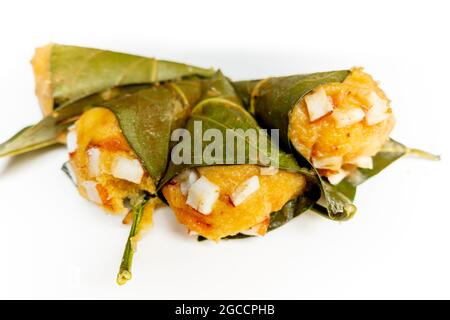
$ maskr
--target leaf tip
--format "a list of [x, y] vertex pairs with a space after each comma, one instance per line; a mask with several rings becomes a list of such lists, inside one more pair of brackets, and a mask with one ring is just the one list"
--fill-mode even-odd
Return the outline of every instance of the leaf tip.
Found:
[[333, 220], [338, 221], [347, 221], [353, 218], [357, 211], [357, 207], [353, 204], [351, 203], [347, 203], [349, 204], [345, 204], [342, 211], [337, 212], [333, 213], [330, 214], [330, 218]]
[[441, 156], [439, 155], [433, 154], [423, 150], [413, 148], [409, 148], [407, 151], [407, 155], [411, 155], [420, 158], [433, 161], [439, 161], [441, 160]]

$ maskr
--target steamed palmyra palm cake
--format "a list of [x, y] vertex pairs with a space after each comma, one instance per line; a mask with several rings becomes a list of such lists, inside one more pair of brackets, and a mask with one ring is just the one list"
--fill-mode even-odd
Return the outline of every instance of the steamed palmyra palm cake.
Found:
[[389, 100], [374, 79], [360, 68], [320, 73], [269, 78], [261, 80], [235, 82], [235, 86], [247, 103], [251, 112], [258, 118], [264, 127], [279, 129], [284, 146], [291, 145], [317, 169], [322, 176], [326, 176], [332, 184], [338, 184], [355, 168], [372, 168], [372, 157], [376, 155], [387, 141], [395, 123]]
[[155, 183], [145, 170], [123, 135], [114, 113], [104, 108], [93, 108], [82, 115], [68, 134], [68, 144], [70, 160], [80, 194], [89, 200], [101, 206], [111, 213], [125, 213], [130, 210], [125, 205], [127, 199], [138, 197], [142, 192], [155, 193]]
[[328, 177], [332, 183], [338, 183], [355, 167], [372, 169], [372, 157], [376, 155], [387, 141], [395, 123], [389, 100], [372, 77], [358, 68], [354, 68], [342, 83], [336, 82], [324, 84], [316, 88], [297, 104], [289, 114], [289, 138], [296, 149], [305, 157], [311, 161], [321, 174]]
[[[152, 222], [152, 212], [162, 195], [173, 210], [178, 221], [186, 226], [190, 232], [212, 240], [241, 237], [245, 235], [260, 236], [279, 227], [310, 208], [331, 219], [342, 221], [350, 219], [356, 211], [353, 201], [357, 186], [381, 171], [391, 163], [408, 153], [436, 161], [439, 157], [417, 149], [410, 149], [388, 137], [395, 124], [389, 99], [372, 78], [360, 68], [237, 82], [233, 85], [219, 72], [179, 63], [96, 49], [50, 44], [37, 49], [32, 61], [36, 84], [36, 94], [45, 117], [35, 125], [27, 127], [0, 145], [0, 156], [16, 155], [66, 141], [70, 160], [65, 166], [82, 196], [113, 214], [127, 214], [123, 222], [131, 225], [117, 279], [120, 285], [131, 279], [131, 268], [137, 242]], [[179, 163], [168, 157], [173, 146], [170, 138], [175, 129], [185, 128], [191, 137], [195, 137], [195, 122], [201, 122], [203, 130], [212, 129], [223, 138], [233, 129], [242, 130], [232, 134], [245, 152], [245, 161], [228, 162], [228, 152], [232, 150], [232, 161], [236, 148], [223, 145], [211, 153], [197, 152], [195, 147], [190, 149], [187, 162]], [[266, 131], [261, 132], [260, 125], [267, 129], [278, 128], [284, 151], [272, 142]], [[257, 142], [242, 133], [247, 130], [255, 130]], [[202, 135], [202, 148], [210, 141]], [[257, 151], [257, 157], [250, 156], [251, 151]], [[194, 161], [199, 155], [200, 162]]]
[[[215, 155], [204, 153], [193, 146], [187, 150], [189, 160], [203, 154], [200, 162], [175, 164], [172, 158], [167, 171], [162, 192], [169, 205], [174, 211], [179, 222], [185, 225], [192, 232], [209, 239], [216, 240], [239, 234], [256, 235], [264, 235], [268, 229], [272, 213], [279, 210], [289, 202], [302, 194], [306, 186], [306, 180], [294, 157], [281, 151], [270, 139], [266, 131], [261, 130], [253, 117], [243, 108], [242, 103], [229, 81], [219, 73], [209, 81], [209, 86], [202, 100], [194, 108], [185, 128], [194, 138], [199, 129], [202, 136], [208, 132], [215, 132], [221, 136], [219, 150]], [[245, 132], [255, 133], [253, 142], [246, 136]], [[208, 140], [203, 139], [200, 144], [208, 149]], [[238, 162], [237, 150], [245, 151]], [[251, 150], [258, 154], [252, 163]], [[232, 137], [233, 144], [227, 146], [228, 141], [226, 137]], [[224, 159], [232, 154], [230, 163]], [[270, 160], [263, 165], [263, 159]]]
[[169, 149], [171, 131], [183, 125], [192, 107], [199, 99], [203, 90], [201, 80], [183, 80], [158, 86], [146, 87], [140, 90], [127, 92], [112, 99], [96, 102], [102, 107], [94, 107], [85, 112], [81, 116], [69, 130], [66, 138], [70, 161], [70, 168], [81, 195], [112, 213], [127, 213], [139, 197], [156, 196], [156, 188], [166, 169]]
[[390, 139], [389, 135], [395, 124], [389, 100], [372, 77], [359, 68], [353, 69], [278, 77], [273, 77], [260, 80], [241, 81], [233, 83], [249, 110], [264, 128], [278, 129], [282, 143], [286, 149], [296, 152], [300, 162], [308, 166], [315, 172], [322, 195], [322, 200], [314, 205], [314, 210], [331, 219], [341, 221], [348, 220], [358, 211], [352, 202], [355, 196], [357, 186], [378, 173], [395, 160], [409, 153], [410, 149]]
[[131, 267], [136, 245], [142, 234], [152, 223], [152, 212], [159, 201], [156, 194], [156, 188], [166, 169], [172, 130], [184, 125], [192, 107], [199, 99], [203, 90], [203, 82], [198, 80], [184, 80], [176, 82], [152, 86], [130, 91], [106, 101], [102, 100], [83, 114], [69, 130], [66, 139], [70, 158], [69, 169], [81, 195], [112, 213], [128, 213], [123, 222], [132, 224], [117, 278], [118, 284], [123, 284], [131, 278]]
[[[189, 189], [185, 191], [182, 189], [191, 187], [197, 180], [191, 180], [187, 186], [182, 184], [187, 180], [175, 178], [163, 188], [163, 193], [170, 206], [174, 211], [179, 222], [187, 226], [189, 230], [206, 238], [215, 240], [240, 233], [252, 235], [264, 235], [269, 225], [271, 213], [279, 210], [290, 200], [300, 195], [305, 187], [305, 178], [300, 174], [280, 170], [269, 175], [265, 174], [265, 169], [256, 165], [230, 165], [228, 166], [220, 166], [198, 167], [195, 174], [197, 179], [204, 177], [212, 184], [212, 188], [218, 188], [218, 196], [209, 212], [202, 213], [195, 209], [187, 203]], [[244, 188], [240, 190], [244, 196], [238, 200], [239, 195], [235, 192], [249, 179], [258, 180], [257, 186], [247, 195]]]

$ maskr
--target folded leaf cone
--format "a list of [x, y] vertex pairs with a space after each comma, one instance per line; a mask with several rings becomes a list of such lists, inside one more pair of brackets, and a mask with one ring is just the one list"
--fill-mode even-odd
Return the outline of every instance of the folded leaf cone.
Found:
[[75, 118], [94, 104], [109, 100], [127, 93], [141, 89], [146, 85], [171, 80], [177, 80], [189, 77], [211, 77], [215, 72], [211, 69], [206, 69], [175, 62], [167, 61], [104, 50], [55, 44], [50, 44], [37, 49], [32, 61], [36, 83], [36, 93], [43, 113], [45, 117], [37, 124], [24, 128], [7, 141], [0, 145], [0, 156], [10, 156], [24, 153], [58, 143]]
[[[319, 86], [327, 83], [340, 82], [344, 81], [351, 71], [342, 69], [341, 71], [336, 71], [302, 75], [296, 75], [284, 77], [277, 77], [260, 80], [234, 82], [235, 88], [242, 98], [250, 112], [255, 115], [260, 124], [265, 128], [271, 128], [279, 130], [281, 141], [285, 148], [294, 151], [289, 140], [289, 115], [292, 109], [310, 92]], [[309, 167], [315, 171], [317, 179], [319, 180], [326, 205], [328, 215], [331, 219], [340, 220], [346, 220], [352, 217], [356, 211], [356, 207], [352, 203], [352, 199], [348, 197], [346, 193], [341, 192], [323, 180], [315, 169], [308, 160], [301, 155], [300, 152], [295, 152], [301, 164]]]
[[199, 68], [185, 64], [105, 50], [55, 44], [50, 44], [37, 49], [32, 61], [36, 83], [36, 93], [44, 115], [48, 115], [53, 110], [61, 106], [91, 95], [114, 87], [137, 84], [150, 84], [170, 80], [175, 80], [192, 76], [209, 77], [215, 72], [210, 69]]
[[302, 156], [300, 150], [295, 150], [289, 139], [289, 116], [294, 107], [300, 103], [308, 93], [320, 86], [331, 83], [342, 83], [349, 75], [351, 70], [341, 70], [339, 71], [323, 72], [319, 73], [270, 78], [259, 80], [234, 82], [235, 86], [250, 112], [254, 115], [263, 127], [279, 129], [282, 143], [287, 150], [292, 150], [297, 156], [301, 164], [308, 166], [315, 172], [321, 186], [325, 208], [317, 203], [314, 207], [317, 211], [334, 220], [346, 220], [352, 217], [357, 210], [352, 203], [356, 193], [356, 186], [377, 174], [394, 161], [405, 155], [413, 153], [428, 159], [437, 159], [438, 157], [419, 150], [408, 148], [390, 138], [381, 149], [373, 158], [373, 169], [358, 168], [348, 177], [336, 186], [333, 186], [321, 178], [318, 172], [306, 158]]
[[[189, 163], [174, 163], [172, 156], [168, 169], [159, 186], [161, 188], [180, 172], [187, 168], [221, 165], [229, 165], [247, 163], [251, 163], [263, 166], [277, 165], [279, 169], [302, 173], [310, 179], [306, 190], [299, 198], [288, 202], [282, 210], [272, 213], [269, 230], [273, 230], [289, 221], [294, 217], [310, 208], [320, 197], [320, 192], [317, 188], [317, 182], [314, 178], [314, 173], [307, 168], [299, 166], [294, 156], [281, 151], [265, 130], [261, 130], [253, 116], [244, 108], [231, 83], [219, 72], [215, 77], [204, 81], [208, 82], [208, 86], [201, 100], [194, 108], [191, 115], [186, 124], [185, 128], [191, 137], [202, 136], [208, 130], [215, 130], [223, 137], [228, 137], [227, 132], [234, 131], [233, 138], [235, 142], [231, 150], [229, 144], [224, 141], [223, 146], [219, 152], [211, 153], [199, 152], [199, 150], [206, 150], [211, 142], [203, 139], [201, 148], [196, 148], [194, 140], [188, 141], [190, 153], [187, 157]], [[244, 133], [250, 129], [258, 133], [257, 144], [253, 143]], [[238, 144], [245, 150], [245, 162], [237, 162]], [[259, 155], [256, 159], [251, 157], [252, 152]], [[242, 237], [244, 235], [238, 235], [230, 238]]]

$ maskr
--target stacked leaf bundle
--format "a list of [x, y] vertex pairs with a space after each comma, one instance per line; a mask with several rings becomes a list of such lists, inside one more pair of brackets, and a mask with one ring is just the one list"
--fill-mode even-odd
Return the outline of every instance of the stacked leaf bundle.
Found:
[[[37, 50], [33, 62], [36, 81], [36, 91], [44, 116], [40, 122], [24, 129], [0, 146], [0, 156], [16, 155], [62, 142], [67, 144], [70, 159], [63, 167], [75, 183], [81, 195], [112, 213], [125, 215], [124, 222], [132, 224], [117, 282], [122, 284], [131, 278], [131, 264], [137, 241], [151, 224], [153, 208], [165, 202], [172, 208], [179, 222], [187, 226], [190, 233], [213, 240], [261, 236], [310, 209], [334, 220], [348, 220], [357, 212], [353, 202], [357, 186], [378, 173], [398, 158], [411, 153], [430, 159], [439, 158], [422, 151], [408, 148], [388, 137], [395, 123], [389, 100], [374, 80], [360, 69], [283, 77], [233, 83], [219, 72], [178, 63], [101, 50], [52, 44]], [[281, 146], [274, 144], [274, 136], [261, 128], [280, 130]], [[230, 135], [233, 141], [232, 147], [220, 138]], [[173, 143], [174, 136], [183, 141], [179, 146]], [[249, 131], [257, 133], [253, 138], [245, 133]], [[176, 154], [185, 161], [173, 161]], [[199, 148], [195, 137], [202, 137]], [[238, 158], [239, 151], [243, 151], [244, 157]]]

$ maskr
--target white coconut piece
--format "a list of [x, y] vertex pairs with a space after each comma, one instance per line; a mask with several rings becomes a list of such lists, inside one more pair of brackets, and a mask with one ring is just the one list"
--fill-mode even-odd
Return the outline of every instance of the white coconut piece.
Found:
[[190, 206], [202, 214], [207, 215], [211, 213], [214, 205], [218, 198], [220, 190], [218, 186], [209, 181], [206, 177], [203, 176], [193, 183], [189, 189], [186, 204]]
[[333, 104], [331, 98], [327, 96], [325, 90], [321, 88], [316, 91], [305, 96], [305, 100], [310, 120], [312, 122], [328, 114], [333, 111]]
[[321, 169], [325, 169], [337, 171], [340, 170], [341, 166], [342, 166], [343, 158], [340, 156], [331, 156], [333, 157], [316, 158], [312, 157], [312, 163], [314, 167]]
[[199, 175], [195, 169], [186, 169], [174, 178], [176, 182], [180, 183], [180, 189], [183, 195], [187, 195], [190, 187], [194, 183], [199, 179]]
[[365, 118], [366, 118], [366, 122], [369, 126], [374, 125], [383, 121], [389, 117], [389, 115], [387, 112], [389, 107], [388, 106], [388, 102], [384, 99], [380, 98], [373, 90], [369, 95], [368, 99], [371, 105], [371, 106], [367, 112]]
[[341, 169], [337, 173], [330, 175], [327, 177], [329, 181], [332, 185], [336, 185], [338, 184], [345, 178], [349, 175], [349, 172]]
[[99, 148], [91, 148], [87, 150], [88, 162], [88, 173], [90, 177], [95, 177], [99, 176], [101, 172], [100, 161], [101, 152]]
[[241, 183], [230, 196], [231, 200], [234, 205], [234, 206], [238, 206], [246, 200], [249, 196], [255, 192], [260, 188], [259, 177], [257, 176], [252, 176], [252, 177]]
[[349, 161], [348, 163], [351, 164], [355, 165], [360, 168], [371, 169], [373, 169], [373, 158], [369, 156], [360, 156]]
[[364, 111], [360, 108], [350, 108], [352, 109], [342, 110], [336, 109], [334, 110], [332, 115], [336, 123], [336, 127], [339, 128], [346, 127], [354, 124], [359, 122], [364, 119], [365, 115]]
[[76, 151], [78, 148], [78, 144], [76, 131], [74, 130], [69, 130], [66, 137], [66, 143], [67, 149], [69, 154], [76, 152]]
[[273, 166], [268, 166], [270, 167], [260, 167], [260, 174], [262, 175], [269, 176], [277, 174], [279, 170], [278, 168]]
[[111, 170], [112, 175], [116, 178], [126, 180], [136, 184], [140, 184], [144, 175], [144, 170], [139, 160], [135, 159], [131, 159], [121, 156], [116, 156], [113, 162]]
[[89, 200], [100, 205], [103, 204], [99, 193], [97, 189], [97, 183], [93, 181], [84, 181], [81, 185], [84, 189], [86, 193]]

